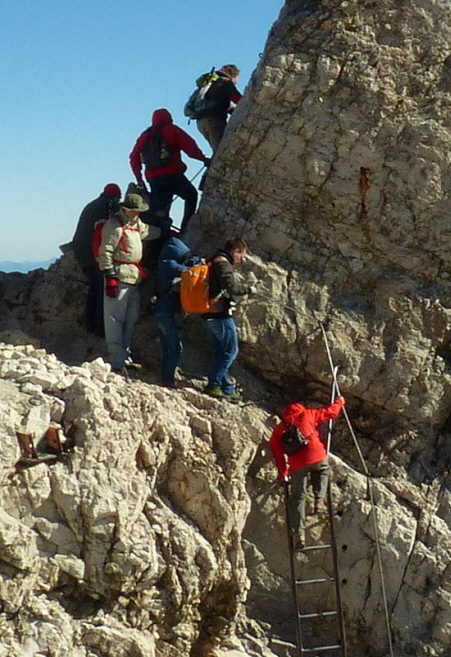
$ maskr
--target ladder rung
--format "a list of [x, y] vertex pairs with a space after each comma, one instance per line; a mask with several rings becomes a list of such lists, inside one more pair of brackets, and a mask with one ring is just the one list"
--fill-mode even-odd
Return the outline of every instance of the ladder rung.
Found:
[[300, 548], [295, 548], [295, 550], [300, 551], [308, 551], [325, 549], [329, 549], [333, 547], [332, 544], [320, 544], [322, 545], [317, 545], [307, 546]]
[[342, 648], [341, 644], [335, 644], [337, 645], [322, 646], [314, 648], [301, 648], [301, 652], [304, 653], [312, 653], [321, 651], [334, 650], [342, 649]]
[[318, 578], [320, 579], [302, 580], [296, 580], [296, 584], [300, 585], [303, 584], [312, 584], [330, 582], [334, 582], [337, 580], [334, 578]]
[[314, 613], [306, 614], [299, 614], [299, 618], [304, 619], [311, 618], [315, 618], [329, 616], [337, 615], [338, 611], [334, 610], [336, 611], [330, 611]]

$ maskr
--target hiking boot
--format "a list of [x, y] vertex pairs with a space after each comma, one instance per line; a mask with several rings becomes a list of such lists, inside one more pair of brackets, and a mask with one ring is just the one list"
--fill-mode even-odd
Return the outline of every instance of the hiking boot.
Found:
[[219, 399], [223, 399], [224, 395], [220, 387], [215, 385], [212, 389], [208, 386], [204, 388], [203, 392], [208, 395], [214, 398]]
[[142, 368], [142, 364], [139, 363], [134, 361], [130, 358], [125, 361], [125, 365], [127, 368], [131, 368], [137, 370], [143, 369]]
[[301, 529], [298, 533], [293, 536], [293, 541], [295, 550], [296, 549], [303, 549], [305, 546], [305, 531]]
[[224, 398], [231, 403], [237, 404], [238, 403], [244, 400], [240, 392], [236, 391], [232, 393], [228, 394], [224, 393]]
[[327, 503], [325, 499], [323, 498], [315, 498], [314, 507], [314, 513], [316, 514], [327, 513], [328, 509]]

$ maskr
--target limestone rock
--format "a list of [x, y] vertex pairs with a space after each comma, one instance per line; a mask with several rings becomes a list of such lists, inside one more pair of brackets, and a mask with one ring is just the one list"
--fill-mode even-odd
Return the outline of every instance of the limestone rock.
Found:
[[248, 359], [267, 376], [281, 383], [288, 377], [324, 379], [329, 371], [318, 330], [318, 320], [327, 322], [334, 359], [341, 364], [343, 390], [417, 424], [443, 425], [451, 404], [449, 357], [451, 291], [449, 277], [447, 201], [451, 127], [449, 123], [448, 53], [450, 8], [437, 0], [427, 6], [394, 0], [350, 2], [291, 0], [284, 8], [269, 37], [263, 57], [233, 117], [208, 176], [199, 215], [190, 236], [197, 246], [214, 245], [232, 233], [244, 235], [257, 255], [248, 268], [259, 281], [259, 296], [242, 305], [241, 322]]
[[[451, 303], [449, 239], [450, 67], [450, 6], [443, 0], [404, 2], [397, 0], [288, 0], [269, 36], [265, 51], [209, 170], [201, 206], [187, 237], [194, 249], [207, 256], [227, 238], [239, 233], [249, 240], [253, 253], [241, 273], [249, 282], [258, 284], [258, 294], [241, 301], [237, 315], [242, 350], [237, 368], [250, 403], [236, 409], [200, 395], [198, 378], [207, 372], [206, 338], [195, 319], [185, 321], [185, 388], [175, 392], [155, 387], [159, 358], [152, 318], [142, 316], [132, 345], [148, 369], [147, 382], [129, 382], [117, 376], [103, 360], [105, 343], [84, 331], [85, 278], [69, 252], [50, 268], [25, 275], [0, 275], [0, 424], [3, 450], [0, 465], [0, 656], [49, 654], [88, 657], [129, 654], [169, 657], [221, 653], [288, 657], [294, 640], [283, 500], [275, 485], [266, 441], [274, 422], [273, 413], [295, 397], [313, 404], [327, 401], [332, 377], [319, 321], [324, 327], [372, 484], [377, 510], [376, 525], [359, 454], [344, 422], [337, 422], [334, 434], [333, 484], [345, 611], [351, 657], [388, 654], [375, 540], [377, 526], [385, 575], [388, 609], [397, 656], [435, 657], [449, 652], [450, 615], [451, 501], [450, 369]], [[73, 448], [70, 453], [24, 469], [16, 433], [29, 434], [41, 457], [46, 449], [45, 432], [50, 422], [58, 422]], [[309, 514], [308, 541], [326, 539], [324, 525]], [[315, 573], [330, 574], [330, 564], [317, 557], [310, 566]]]
[[[16, 360], [31, 371], [42, 372], [42, 378], [55, 367], [64, 377], [36, 398], [22, 392], [22, 373], [19, 369], [4, 382], [4, 402], [14, 403], [14, 414], [0, 413], [1, 428], [12, 444], [3, 461], [4, 482], [0, 490], [0, 597], [3, 608], [16, 613], [8, 628], [6, 645], [11, 652], [36, 654], [48, 644], [56, 655], [88, 655], [101, 649], [104, 655], [172, 656], [172, 648], [187, 655], [192, 649], [200, 654], [209, 645], [200, 636], [225, 636], [230, 631], [249, 587], [240, 538], [250, 506], [244, 487], [245, 474], [266, 421], [266, 414], [258, 409], [237, 408], [211, 399], [194, 390], [168, 391], [108, 374], [111, 369], [100, 360], [78, 367], [64, 366], [44, 351], [4, 345], [0, 347], [0, 359]], [[14, 429], [26, 428], [41, 457], [46, 449], [44, 435], [56, 407], [63, 426], [75, 432], [75, 448], [55, 461], [41, 462], [24, 469], [17, 465], [20, 455]], [[109, 600], [111, 616], [103, 617], [101, 600]], [[87, 607], [78, 621], [73, 609]], [[24, 622], [30, 630], [24, 633], [20, 629]]]

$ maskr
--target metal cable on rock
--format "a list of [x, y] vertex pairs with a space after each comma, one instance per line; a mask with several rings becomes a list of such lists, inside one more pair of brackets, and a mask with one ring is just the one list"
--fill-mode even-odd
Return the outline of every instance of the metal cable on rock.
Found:
[[[331, 404], [333, 404], [335, 400], [337, 388], [336, 387], [336, 381], [338, 368], [337, 365], [334, 369], [331, 393]], [[331, 419], [328, 423], [327, 442], [326, 453], [329, 454], [331, 445], [332, 434], [333, 420]]]
[[[390, 621], [382, 561], [380, 546], [379, 533], [377, 519], [377, 508], [374, 500], [371, 477], [351, 423], [345, 407], [343, 407], [343, 413], [356, 448], [367, 479], [368, 490], [372, 512], [371, 514], [372, 518], [378, 565], [380, 576], [386, 626], [389, 646], [390, 656], [394, 657], [393, 650]], [[324, 325], [319, 322], [322, 333], [336, 391], [339, 396], [341, 396], [340, 390], [337, 379], [337, 369], [334, 365], [327, 335]]]

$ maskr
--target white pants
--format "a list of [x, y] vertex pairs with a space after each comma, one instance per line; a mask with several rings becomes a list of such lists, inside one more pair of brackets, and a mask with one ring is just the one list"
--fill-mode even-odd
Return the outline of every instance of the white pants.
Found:
[[133, 330], [136, 323], [139, 317], [140, 307], [140, 297], [139, 286], [119, 282], [119, 293], [117, 298], [112, 298], [104, 294], [104, 318], [105, 336], [109, 354], [109, 359], [113, 368], [120, 368], [124, 366], [125, 362], [130, 356], [130, 348]]

